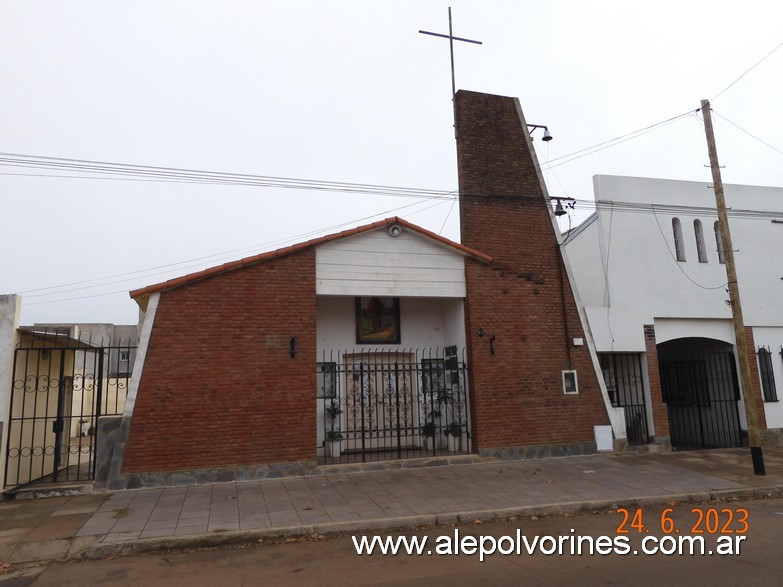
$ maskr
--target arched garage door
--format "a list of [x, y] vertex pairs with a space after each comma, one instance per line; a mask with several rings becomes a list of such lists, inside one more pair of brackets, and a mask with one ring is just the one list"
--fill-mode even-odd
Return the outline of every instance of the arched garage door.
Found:
[[686, 450], [742, 446], [742, 440], [738, 410], [739, 388], [732, 346], [725, 342], [703, 338], [682, 338], [657, 345], [663, 400], [667, 404], [672, 448], [679, 450]]

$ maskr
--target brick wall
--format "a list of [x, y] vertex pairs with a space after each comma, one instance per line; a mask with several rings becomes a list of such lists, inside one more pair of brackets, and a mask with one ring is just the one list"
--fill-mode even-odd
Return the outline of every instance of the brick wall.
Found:
[[662, 398], [662, 386], [661, 382], [655, 331], [654, 325], [644, 325], [644, 331], [646, 350], [648, 380], [650, 388], [650, 398], [656, 437], [669, 437], [669, 423], [667, 407]]
[[[315, 459], [316, 444], [315, 381], [316, 332], [315, 251], [308, 250], [219, 275], [161, 293], [138, 392], [123, 463], [122, 474], [238, 466]], [[296, 358], [290, 358], [290, 337], [297, 337]]]
[[759, 374], [758, 361], [756, 353], [757, 352], [752, 327], [745, 326], [745, 332], [747, 355], [749, 358], [752, 392], [754, 398], [759, 430], [767, 430], [765, 407]]
[[[544, 193], [530, 151], [527, 131], [514, 99], [462, 91], [456, 97], [461, 231], [463, 244], [494, 257], [490, 266], [469, 259], [466, 264], [466, 323], [470, 369], [474, 443], [480, 450], [507, 446], [581, 443], [594, 441], [593, 425], [609, 423], [588, 346], [573, 346], [571, 339], [585, 337], [565, 270]], [[578, 371], [579, 395], [563, 395], [561, 370], [573, 368]], [[490, 336], [494, 336], [495, 355], [491, 351]], [[480, 328], [486, 333], [482, 338], [477, 334]]]

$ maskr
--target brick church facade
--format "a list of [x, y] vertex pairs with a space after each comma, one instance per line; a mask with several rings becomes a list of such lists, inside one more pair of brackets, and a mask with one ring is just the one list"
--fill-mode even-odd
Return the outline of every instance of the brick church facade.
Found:
[[[133, 383], [123, 417], [103, 423], [98, 483], [112, 488], [256, 478], [305, 471], [329, 456], [325, 449], [329, 428], [340, 422], [342, 435], [360, 436], [353, 405], [335, 409], [335, 399], [380, 397], [384, 394], [363, 385], [372, 378], [363, 371], [370, 344], [358, 345], [331, 362], [322, 358], [332, 346], [360, 343], [361, 298], [395, 300], [397, 332], [376, 345], [382, 355], [385, 392], [420, 385], [422, 392], [406, 409], [393, 407], [397, 423], [407, 418], [406, 439], [388, 441], [398, 455], [427, 440], [429, 422], [445, 432], [451, 425], [464, 435], [458, 452], [509, 457], [584, 453], [596, 450], [595, 426], [610, 426], [621, 443], [625, 425], [608, 400], [589, 331], [559, 245], [557, 229], [522, 112], [516, 99], [461, 91], [455, 96], [462, 243], [455, 243], [396, 218], [238, 261], [130, 293], [145, 312]], [[422, 359], [405, 349], [428, 346], [465, 349], [464, 379], [457, 385], [467, 404], [435, 405], [432, 382], [450, 370], [448, 358]], [[365, 414], [371, 420], [391, 414], [391, 403]], [[344, 389], [332, 390], [332, 370], [343, 373]], [[377, 455], [379, 445], [360, 441], [363, 453]], [[413, 365], [405, 374], [396, 373], [399, 364]], [[430, 453], [441, 451], [433, 438]], [[348, 264], [350, 272], [336, 273]]]

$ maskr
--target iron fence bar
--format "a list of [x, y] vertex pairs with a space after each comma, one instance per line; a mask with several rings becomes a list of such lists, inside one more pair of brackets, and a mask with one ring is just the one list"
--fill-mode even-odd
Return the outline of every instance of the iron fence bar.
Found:
[[[4, 478], [3, 487], [9, 485], [9, 469], [11, 458], [11, 443], [13, 427], [14, 401], [15, 395], [17, 366], [18, 356], [21, 350], [17, 349], [14, 352], [14, 363], [12, 369], [11, 394], [9, 409], [9, 415], [8, 430], [6, 436], [6, 457], [4, 471]], [[18, 469], [20, 458], [17, 461], [17, 480], [18, 478]], [[23, 405], [24, 403], [24, 392], [23, 394]]]
[[[96, 393], [93, 402], [94, 410], [94, 434], [89, 436], [90, 442], [90, 454], [91, 460], [90, 467], [91, 477], [95, 479], [97, 465], [94, 448], [97, 447], [99, 439], [98, 424], [101, 414], [103, 395], [104, 356], [106, 351], [102, 348], [98, 354], [98, 372]], [[111, 348], [108, 352], [109, 361], [111, 359]], [[117, 405], [115, 398], [115, 406]]]
[[401, 424], [400, 401], [400, 388], [399, 381], [400, 383], [399, 370], [399, 363], [395, 361], [395, 381], [397, 382], [395, 386], [396, 422], [397, 450], [397, 454], [398, 458], [402, 459], [402, 443]]
[[[364, 392], [364, 366], [363, 355], [360, 355], [360, 360], [359, 369], [360, 375], [358, 384], [359, 388], [360, 406], [361, 410], [360, 414], [361, 424], [360, 431], [361, 429], [361, 450], [362, 462], [365, 462], [365, 425], [364, 402], [365, 397]], [[369, 387], [369, 380], [368, 385]], [[354, 394], [355, 396], [355, 389]]]
[[60, 355], [57, 389], [58, 396], [57, 399], [57, 409], [55, 421], [53, 424], [54, 440], [54, 453], [53, 482], [58, 482], [61, 459], [62, 444], [63, 444], [62, 434], [64, 430], [64, 417], [65, 383], [64, 378], [65, 360], [66, 358], [64, 349], [60, 349], [59, 355]]

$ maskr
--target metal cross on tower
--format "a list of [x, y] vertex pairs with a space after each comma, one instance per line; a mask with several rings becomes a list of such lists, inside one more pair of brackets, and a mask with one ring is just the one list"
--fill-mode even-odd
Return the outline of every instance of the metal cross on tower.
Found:
[[[448, 8], [449, 22], [449, 33], [448, 35], [421, 30], [419, 30], [419, 33], [444, 38], [448, 38], [450, 43], [451, 72], [452, 90], [452, 98], [455, 99], [456, 92], [454, 58], [454, 45], [453, 43], [455, 40], [474, 44], [482, 45], [482, 42], [465, 38], [455, 37], [452, 30], [452, 24], [451, 7]], [[455, 112], [455, 137], [456, 135], [456, 110]]]

